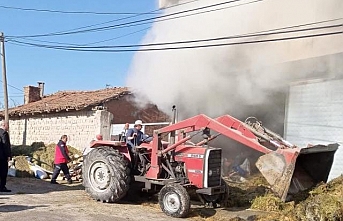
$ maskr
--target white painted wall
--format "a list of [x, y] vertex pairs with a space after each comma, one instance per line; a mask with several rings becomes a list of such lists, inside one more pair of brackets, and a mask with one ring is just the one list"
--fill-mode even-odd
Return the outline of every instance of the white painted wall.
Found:
[[294, 144], [301, 146], [306, 146], [308, 143], [313, 144], [324, 144], [337, 143], [341, 145], [335, 155], [333, 166], [328, 179], [331, 179], [343, 174], [343, 79], [337, 80], [327, 80], [309, 81], [305, 83], [295, 84], [290, 86], [288, 102], [286, 108], [287, 115], [285, 121], [285, 136], [287, 140]]
[[110, 125], [113, 115], [105, 110], [96, 110], [94, 111], [81, 111], [73, 112], [55, 113], [39, 115], [24, 116], [18, 119], [10, 119], [10, 137], [12, 145], [30, 145], [34, 142], [43, 142], [46, 144], [57, 143], [61, 136], [61, 135], [65, 134], [69, 136], [68, 144], [80, 150], [82, 150], [89, 145], [90, 140], [95, 137], [95, 135], [99, 133], [103, 134], [104, 139], [110, 139]]

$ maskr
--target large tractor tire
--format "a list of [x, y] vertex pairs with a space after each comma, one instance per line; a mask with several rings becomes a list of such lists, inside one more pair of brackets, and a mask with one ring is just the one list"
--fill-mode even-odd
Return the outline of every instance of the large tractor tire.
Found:
[[116, 150], [111, 147], [104, 146], [93, 150], [88, 154], [84, 160], [83, 177], [83, 184], [87, 193], [93, 198], [99, 201], [104, 202], [116, 202], [123, 198], [126, 194], [129, 188], [130, 178], [130, 170], [128, 166], [128, 162], [126, 158], [120, 153]]
[[201, 202], [206, 206], [212, 207], [214, 208], [219, 207], [223, 207], [227, 206], [227, 202], [229, 197], [229, 188], [227, 184], [223, 179], [222, 182], [223, 186], [224, 184], [225, 191], [224, 193], [212, 195], [200, 194], [198, 194], [198, 196]]
[[161, 189], [158, 198], [159, 204], [163, 212], [168, 215], [174, 217], [180, 218], [185, 217], [189, 213], [190, 207], [190, 199], [189, 195], [187, 191], [184, 187], [179, 184], [175, 183], [170, 183], [172, 184], [168, 184]]

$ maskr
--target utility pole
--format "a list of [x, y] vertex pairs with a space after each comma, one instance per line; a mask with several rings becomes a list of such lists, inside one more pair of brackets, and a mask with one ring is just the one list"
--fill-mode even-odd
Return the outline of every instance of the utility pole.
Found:
[[4, 108], [5, 124], [6, 122], [8, 126], [9, 125], [9, 121], [8, 104], [8, 100], [7, 83], [6, 71], [5, 54], [5, 48], [4, 41], [5, 43], [4, 35], [1, 31], [0, 33], [0, 42], [1, 52], [0, 52], [2, 63], [2, 76], [3, 82], [4, 100]]

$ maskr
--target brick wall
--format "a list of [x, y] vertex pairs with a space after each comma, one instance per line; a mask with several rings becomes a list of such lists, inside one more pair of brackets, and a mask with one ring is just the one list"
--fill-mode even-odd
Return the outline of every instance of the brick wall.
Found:
[[[134, 103], [133, 99], [133, 95], [127, 95], [116, 100], [109, 101], [105, 105], [107, 110], [113, 114], [113, 119], [112, 124], [121, 124], [130, 123], [132, 127], [132, 125], [135, 121], [139, 119], [143, 121], [143, 123], [149, 123], [166, 122], [170, 121], [170, 117], [166, 114], [158, 109], [157, 106], [152, 104], [141, 107]], [[162, 128], [164, 126], [147, 126], [145, 129], [145, 133], [152, 135], [154, 130]]]
[[135, 123], [134, 121], [139, 119], [143, 121], [143, 123], [149, 123], [160, 122], [171, 121], [168, 115], [158, 109], [156, 105], [147, 105], [143, 107], [139, 107], [138, 105], [134, 103], [133, 99], [133, 95], [127, 95], [116, 100], [109, 101], [105, 105], [107, 110], [113, 114], [113, 124]]
[[24, 87], [24, 104], [26, 104], [37, 101], [41, 99], [41, 91], [42, 89], [38, 87], [32, 86], [28, 86]]
[[57, 143], [61, 136], [66, 133], [69, 137], [68, 144], [80, 150], [82, 150], [89, 145], [90, 140], [95, 137], [95, 134], [102, 133], [105, 139], [110, 139], [110, 126], [113, 116], [112, 114], [104, 110], [92, 110], [90, 111], [83, 111], [54, 113], [48, 114], [23, 116], [19, 118], [15, 119], [10, 118], [10, 137], [12, 145], [30, 145], [34, 142], [43, 142], [46, 144]]

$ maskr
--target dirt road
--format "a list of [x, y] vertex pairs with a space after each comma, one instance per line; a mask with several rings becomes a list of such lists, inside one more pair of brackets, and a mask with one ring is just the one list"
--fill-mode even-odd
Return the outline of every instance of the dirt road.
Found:
[[[33, 178], [18, 178], [8, 177], [8, 188], [13, 191], [10, 193], [0, 193], [0, 220], [12, 221], [23, 220], [45, 221], [50, 220], [66, 220], [71, 221], [75, 220], [90, 221], [111, 221], [116, 220], [139, 221], [149, 221], [176, 220], [181, 221], [178, 219], [169, 217], [162, 213], [157, 203], [155, 196], [145, 197], [137, 196], [137, 200], [129, 200], [119, 204], [110, 204], [97, 202], [91, 199], [84, 191], [83, 187], [79, 181], [71, 185], [66, 184], [66, 181], [60, 181], [62, 185], [53, 185], [46, 181]], [[207, 209], [195, 204], [198, 202], [193, 202], [190, 216], [185, 220], [228, 220], [237, 216], [251, 221], [252, 216], [257, 213], [250, 211], [231, 211], [220, 209]]]

